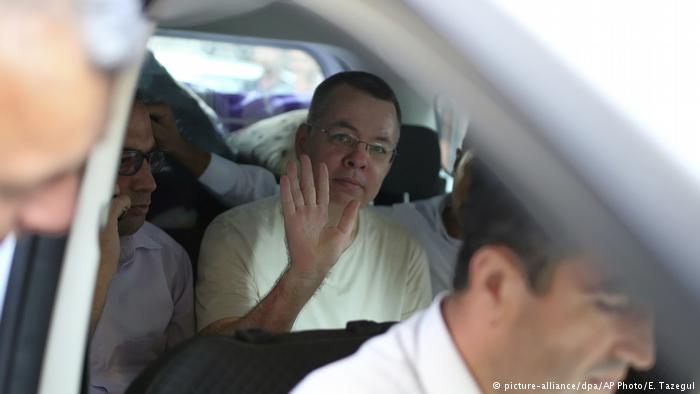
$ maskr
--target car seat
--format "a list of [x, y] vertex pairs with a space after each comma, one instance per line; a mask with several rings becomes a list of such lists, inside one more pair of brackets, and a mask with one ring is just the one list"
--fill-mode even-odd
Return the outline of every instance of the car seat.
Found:
[[308, 374], [315, 369], [352, 354], [369, 338], [385, 332], [393, 323], [377, 323], [366, 321], [348, 322], [346, 329], [301, 331], [292, 333], [274, 334], [259, 330], [248, 330], [238, 331], [235, 336], [200, 336], [180, 346], [157, 361], [143, 372], [129, 387], [127, 394], [191, 393], [224, 394], [286, 394]]
[[374, 205], [388, 205], [404, 202], [404, 197], [407, 193], [409, 201], [419, 200], [445, 193], [445, 181], [438, 176], [441, 168], [440, 159], [440, 150], [437, 132], [426, 127], [415, 125], [402, 125], [400, 138], [397, 148], [398, 154], [374, 201]]

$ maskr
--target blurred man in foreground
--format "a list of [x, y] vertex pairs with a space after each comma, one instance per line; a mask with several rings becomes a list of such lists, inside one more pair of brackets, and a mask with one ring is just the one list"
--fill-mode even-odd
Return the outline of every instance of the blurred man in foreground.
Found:
[[600, 392], [614, 392], [629, 368], [648, 369], [655, 363], [652, 315], [614, 285], [620, 282], [610, 275], [603, 265], [585, 255], [560, 245], [541, 228], [487, 169], [477, 162], [472, 164], [472, 182], [462, 218], [464, 243], [461, 249], [454, 281], [455, 291], [438, 297], [429, 309], [366, 343], [352, 356], [314, 372], [295, 389], [293, 393], [497, 393], [509, 389], [521, 392], [573, 392], [577, 389]]
[[98, 67], [88, 52], [78, 27], [81, 26], [77, 2], [59, 1], [1, 1], [0, 6], [0, 155], [2, 162], [0, 169], [0, 310], [4, 304], [5, 291], [15, 247], [15, 239], [23, 232], [60, 233], [66, 230], [72, 218], [81, 169], [90, 148], [99, 136], [106, 115], [110, 82], [110, 76], [105, 67]]
[[[1, 5], [0, 27], [0, 154], [4, 163], [0, 168], [0, 240], [16, 228], [38, 231], [58, 232], [66, 229], [70, 220], [77, 188], [79, 171], [92, 144], [96, 141], [106, 114], [109, 81], [108, 76], [90, 64], [82, 47], [81, 39], [66, 11], [66, 16], [59, 11], [42, 13], [19, 6]], [[67, 91], [71, 92], [70, 101], [65, 96]]]

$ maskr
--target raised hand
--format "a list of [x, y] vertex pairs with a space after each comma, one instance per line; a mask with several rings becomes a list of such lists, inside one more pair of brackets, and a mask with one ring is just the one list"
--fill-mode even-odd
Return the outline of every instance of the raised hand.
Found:
[[196, 177], [200, 177], [204, 172], [210, 163], [211, 157], [209, 153], [202, 150], [193, 144], [185, 140], [180, 134], [177, 127], [175, 117], [170, 107], [165, 104], [146, 104], [151, 120], [151, 124], [154, 136], [159, 149], [169, 154], [182, 164]]
[[164, 151], [170, 153], [181, 148], [184, 141], [178, 131], [174, 115], [170, 107], [165, 104], [147, 104], [147, 106], [155, 139], [159, 148]]
[[296, 164], [292, 162], [288, 163], [286, 176], [282, 176], [280, 181], [282, 205], [285, 227], [287, 246], [290, 258], [290, 271], [305, 277], [320, 279], [324, 278], [336, 262], [341, 254], [351, 243], [360, 204], [356, 199], [347, 204], [337, 225], [330, 224], [328, 215], [329, 201], [329, 178], [327, 165], [320, 163], [315, 181], [309, 156], [301, 155], [301, 180], [298, 179]]

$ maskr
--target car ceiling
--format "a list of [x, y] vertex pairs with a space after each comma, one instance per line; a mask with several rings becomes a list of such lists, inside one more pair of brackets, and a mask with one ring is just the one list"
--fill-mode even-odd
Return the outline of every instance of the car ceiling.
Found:
[[262, 8], [276, 0], [200, 0], [195, 2], [187, 0], [144, 0], [145, 7], [148, 9], [149, 16], [155, 20], [169, 25], [178, 27], [195, 25], [218, 19], [223, 16], [236, 15]]

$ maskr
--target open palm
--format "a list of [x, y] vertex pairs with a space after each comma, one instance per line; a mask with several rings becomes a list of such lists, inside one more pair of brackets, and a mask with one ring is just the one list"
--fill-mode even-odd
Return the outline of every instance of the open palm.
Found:
[[359, 208], [359, 202], [354, 200], [347, 204], [337, 225], [331, 225], [328, 214], [329, 198], [329, 177], [326, 165], [322, 163], [319, 167], [315, 181], [309, 156], [301, 155], [301, 180], [297, 175], [297, 170], [295, 162], [290, 162], [287, 167], [287, 175], [282, 177], [280, 182], [281, 190], [281, 197], [287, 244], [291, 262], [291, 268], [304, 275], [318, 275], [325, 276], [337, 261], [340, 255], [352, 242], [352, 235]]

